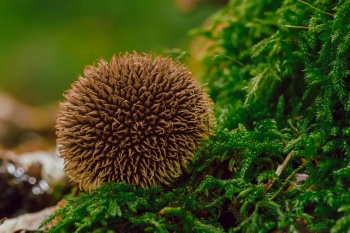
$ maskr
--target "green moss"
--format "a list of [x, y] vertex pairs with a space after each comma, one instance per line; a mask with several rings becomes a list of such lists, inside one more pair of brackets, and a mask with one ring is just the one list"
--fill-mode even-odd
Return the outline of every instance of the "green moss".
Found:
[[50, 229], [50, 232], [106, 232], [110, 231], [125, 232], [192, 232], [223, 232], [220, 225], [208, 220], [197, 218], [203, 211], [193, 196], [187, 196], [188, 192], [183, 187], [171, 192], [165, 192], [160, 188], [151, 188], [147, 190], [127, 185], [123, 183], [108, 183], [99, 188], [95, 189], [92, 194], [83, 193], [77, 197], [69, 200], [68, 204], [64, 206], [42, 223], [43, 225], [49, 223], [57, 217], [60, 218], [59, 223]]
[[[75, 230], [83, 226], [89, 229], [103, 228], [117, 230], [123, 225], [136, 232], [269, 232], [279, 230], [291, 232], [305, 231], [318, 232], [348, 232], [350, 228], [350, 132], [350, 81], [350, 0], [334, 1], [320, 0], [311, 2], [286, 0], [282, 1], [237, 1], [230, 1], [226, 7], [212, 17], [210, 28], [196, 30], [197, 35], [205, 37], [211, 45], [202, 60], [206, 68], [202, 80], [208, 83], [208, 90], [215, 103], [215, 112], [217, 119], [216, 136], [205, 142], [197, 153], [190, 167], [191, 175], [181, 178], [172, 190], [151, 189], [147, 190], [136, 189], [122, 184], [108, 184], [90, 195], [85, 194], [78, 197], [56, 214], [62, 217], [61, 223], [51, 230]], [[292, 155], [281, 174], [274, 173], [289, 154]], [[305, 181], [296, 181], [296, 174], [308, 175]], [[117, 209], [116, 214], [108, 215], [108, 208]], [[107, 203], [118, 203], [112, 207]], [[135, 203], [131, 209], [129, 203]]]

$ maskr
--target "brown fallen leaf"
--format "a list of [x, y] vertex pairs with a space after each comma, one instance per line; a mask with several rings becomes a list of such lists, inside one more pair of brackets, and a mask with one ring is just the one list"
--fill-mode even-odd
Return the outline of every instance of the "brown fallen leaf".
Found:
[[18, 217], [5, 220], [0, 226], [0, 233], [12, 233], [16, 232], [39, 231], [45, 231], [45, 229], [44, 228], [38, 229], [41, 222], [47, 218], [56, 210], [56, 206], [52, 206], [54, 207], [49, 207], [35, 213], [30, 213], [18, 216]]

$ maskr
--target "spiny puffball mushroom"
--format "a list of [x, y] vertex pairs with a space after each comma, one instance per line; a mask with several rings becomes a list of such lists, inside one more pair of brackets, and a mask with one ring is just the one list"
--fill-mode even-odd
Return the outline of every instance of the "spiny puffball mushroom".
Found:
[[182, 174], [198, 148], [200, 141], [212, 134], [212, 102], [186, 67], [170, 58], [157, 57], [153, 59], [151, 54], [139, 54], [135, 52], [133, 54], [115, 55], [109, 64], [101, 58], [97, 66], [87, 66], [84, 71], [84, 76], [79, 78], [64, 95], [66, 100], [60, 104], [60, 110], [57, 120], [56, 129], [58, 149], [65, 162], [65, 170], [72, 181], [78, 183], [80, 188], [89, 191], [93, 188], [98, 187], [104, 182], [123, 182], [146, 188], [162, 184], [168, 185]]

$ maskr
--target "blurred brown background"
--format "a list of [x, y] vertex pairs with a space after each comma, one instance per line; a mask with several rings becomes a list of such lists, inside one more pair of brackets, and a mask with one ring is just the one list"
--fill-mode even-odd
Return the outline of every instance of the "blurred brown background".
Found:
[[67, 90], [78, 75], [82, 74], [85, 65], [94, 64], [101, 56], [108, 61], [114, 53], [137, 50], [139, 52], [152, 52], [162, 55], [169, 55], [166, 51], [176, 48], [186, 50], [190, 39], [188, 35], [188, 31], [201, 25], [206, 18], [220, 8], [224, 1], [204, 0], [155, 0], [133, 1], [113, 0], [97, 1], [87, 0], [65, 1], [0, 1], [0, 26], [1, 30], [0, 45], [0, 147], [11, 148], [22, 146], [21, 151], [29, 151], [54, 145], [54, 123], [58, 105], [58, 101], [62, 99], [62, 93]]

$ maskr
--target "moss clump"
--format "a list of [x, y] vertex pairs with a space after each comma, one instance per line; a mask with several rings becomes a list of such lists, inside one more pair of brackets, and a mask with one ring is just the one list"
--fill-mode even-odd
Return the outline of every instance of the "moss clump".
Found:
[[[202, 59], [206, 69], [202, 78], [208, 84], [209, 92], [214, 101], [217, 120], [216, 135], [202, 145], [190, 165], [191, 176], [181, 178], [172, 190], [160, 191], [158, 200], [162, 205], [154, 205], [155, 209], [131, 213], [136, 220], [132, 224], [144, 223], [142, 231], [161, 232], [172, 231], [195, 232], [198, 226], [206, 225], [209, 232], [276, 232], [280, 231], [297, 232], [348, 232], [350, 228], [350, 91], [350, 58], [350, 1], [330, 1], [322, 0], [310, 2], [285, 0], [281, 1], [254, 1], [242, 0], [229, 2], [227, 6], [213, 17], [207, 29], [197, 30], [197, 34], [205, 37], [209, 46]], [[78, 206], [71, 205], [71, 211], [65, 219], [80, 213]], [[170, 207], [177, 214], [163, 216], [162, 209]], [[164, 231], [154, 228], [161, 222], [166, 225]], [[78, 224], [63, 220], [61, 226]], [[112, 221], [122, 220], [117, 217]], [[88, 220], [90, 215], [84, 215]]]
[[[196, 200], [191, 197], [184, 197], [186, 190], [181, 188], [173, 192], [164, 193], [161, 188], [137, 189], [133, 186], [122, 183], [104, 183], [101, 187], [94, 189], [91, 194], [83, 193], [79, 197], [71, 199], [68, 204], [59, 209], [56, 213], [46, 220], [44, 224], [50, 223], [58, 216], [61, 218], [57, 224], [48, 230], [52, 232], [145, 232], [184, 232], [212, 232], [212, 230], [223, 231], [219, 226], [215, 227], [206, 220], [197, 219], [192, 212], [182, 208], [187, 205], [192, 206], [191, 210], [198, 212]], [[182, 198], [178, 198], [181, 194]]]

